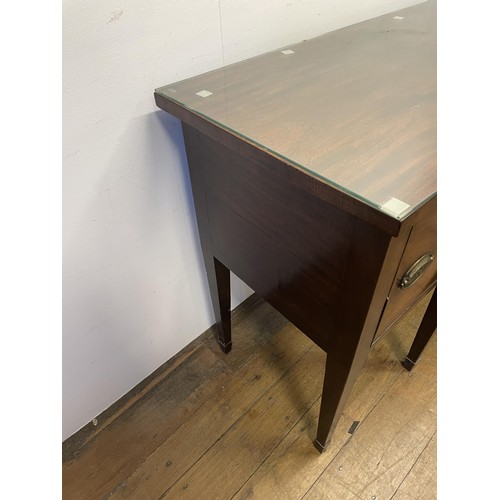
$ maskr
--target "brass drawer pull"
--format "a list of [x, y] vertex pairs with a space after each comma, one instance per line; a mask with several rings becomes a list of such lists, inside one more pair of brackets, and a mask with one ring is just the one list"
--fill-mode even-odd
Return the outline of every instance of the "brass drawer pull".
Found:
[[408, 288], [414, 284], [430, 265], [434, 259], [434, 255], [431, 253], [426, 253], [419, 258], [406, 272], [402, 278], [399, 284], [399, 288], [404, 289]]

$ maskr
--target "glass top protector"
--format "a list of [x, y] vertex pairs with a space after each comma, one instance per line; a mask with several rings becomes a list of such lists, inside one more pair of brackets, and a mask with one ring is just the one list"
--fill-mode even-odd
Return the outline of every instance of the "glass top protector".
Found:
[[158, 93], [283, 159], [398, 219], [406, 216], [436, 193], [436, 22], [434, 1], [421, 4], [341, 29], [179, 82], [157, 89]]

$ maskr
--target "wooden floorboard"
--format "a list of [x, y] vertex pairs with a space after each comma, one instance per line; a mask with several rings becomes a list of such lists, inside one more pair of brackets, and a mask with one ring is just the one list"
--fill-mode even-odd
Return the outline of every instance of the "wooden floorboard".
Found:
[[407, 476], [401, 484], [392, 498], [395, 500], [423, 500], [437, 498], [437, 483], [436, 472], [437, 468], [436, 457], [437, 438], [435, 433], [432, 438], [415, 463], [412, 467]]
[[[338, 492], [346, 488], [354, 495], [360, 498], [390, 499], [394, 494], [432, 438], [436, 431], [436, 382], [434, 370], [429, 365], [435, 365], [435, 358], [424, 357], [419, 367], [423, 369], [410, 374], [403, 370], [395, 382], [362, 422], [346, 446], [336, 455], [304, 497], [305, 499], [343, 498]], [[428, 348], [435, 347], [435, 341]]]
[[113, 498], [158, 498], [213, 447], [223, 434], [227, 433], [256, 402], [265, 393], [312, 347], [312, 342], [304, 336], [292, 331], [291, 325], [287, 324], [269, 343], [260, 348], [252, 358], [225, 386], [221, 386], [219, 390], [185, 421], [183, 425], [174, 433], [129, 477], [125, 479], [126, 489], [120, 484]]
[[[253, 299], [233, 317], [233, 351], [227, 355], [222, 353], [211, 335], [203, 335], [171, 363], [109, 410], [96, 430], [86, 428], [66, 442], [63, 467], [63, 499], [159, 498], [228, 499], [232, 498], [283, 499], [320, 498], [343, 499], [436, 499], [436, 340], [434, 335], [411, 375], [400, 364], [410, 345], [426, 304], [422, 303], [375, 345], [356, 383], [327, 451], [320, 455], [312, 445], [318, 418], [325, 354], [305, 336], [266, 303]], [[348, 432], [354, 420], [360, 422], [352, 435]]]

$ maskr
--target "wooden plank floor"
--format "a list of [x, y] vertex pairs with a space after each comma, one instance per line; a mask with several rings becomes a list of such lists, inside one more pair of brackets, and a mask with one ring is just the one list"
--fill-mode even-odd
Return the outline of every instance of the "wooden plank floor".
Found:
[[[97, 425], [89, 425], [63, 444], [63, 499], [186, 499], [379, 499], [436, 499], [436, 336], [432, 338], [420, 361], [410, 375], [400, 364], [410, 345], [429, 296], [374, 346], [352, 393], [327, 451], [320, 455], [313, 446], [319, 410], [325, 355], [318, 347], [266, 303], [252, 297], [233, 314], [233, 351], [226, 356], [220, 351], [210, 332], [204, 334], [98, 418]], [[352, 435], [347, 432], [354, 420], [361, 422]]]

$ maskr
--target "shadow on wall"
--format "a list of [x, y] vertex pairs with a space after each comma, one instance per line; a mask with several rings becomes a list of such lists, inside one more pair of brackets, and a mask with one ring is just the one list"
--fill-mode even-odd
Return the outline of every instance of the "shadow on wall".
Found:
[[[191, 235], [197, 250], [197, 260], [198, 268], [204, 277], [204, 287], [206, 287], [206, 297], [208, 297], [208, 287], [206, 283], [205, 272], [199, 239], [196, 221], [194, 202], [192, 193], [187, 160], [185, 151], [184, 140], [182, 134], [182, 127], [180, 121], [163, 111], [156, 111], [154, 114], [158, 119], [165, 132], [178, 148], [179, 158], [182, 165], [182, 175], [183, 179], [182, 186], [185, 198], [189, 205], [189, 212], [191, 215]], [[233, 308], [237, 306], [251, 294], [253, 290], [231, 272], [231, 307]], [[213, 321], [212, 303], [209, 300], [208, 307]]]
[[[206, 292], [209, 314], [213, 320], [212, 304], [208, 297], [208, 287], [206, 281], [206, 276], [197, 228], [194, 203], [191, 186], [182, 130], [180, 121], [163, 111], [156, 111], [154, 114], [164, 129], [165, 133], [178, 149], [179, 159], [181, 164], [183, 199], [185, 199], [189, 209], [190, 225], [190, 237], [196, 247], [197, 265], [197, 270], [203, 275], [203, 287]], [[234, 308], [249, 296], [254, 291], [231, 272], [231, 298], [232, 308]], [[161, 164], [161, 157], [158, 162]], [[164, 135], [162, 140], [166, 140]]]
[[[140, 116], [130, 121], [109, 158], [103, 158], [102, 166], [88, 166], [100, 176], [92, 180], [91, 196], [74, 201], [79, 206], [70, 208], [71, 214], [78, 214], [77, 220], [71, 220], [71, 230], [65, 239], [63, 285], [63, 405], [64, 439], [111, 404], [207, 328], [213, 320], [200, 248], [180, 122], [166, 113], [158, 111]], [[85, 167], [85, 160], [80, 159], [79, 169]], [[90, 187], [82, 181], [82, 190]], [[128, 375], [116, 377], [115, 373]]]

